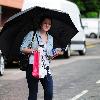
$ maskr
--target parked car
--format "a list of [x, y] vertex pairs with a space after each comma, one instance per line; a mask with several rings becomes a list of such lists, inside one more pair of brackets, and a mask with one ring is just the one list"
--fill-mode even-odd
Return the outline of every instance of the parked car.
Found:
[[4, 73], [5, 64], [4, 63], [4, 58], [0, 49], [0, 75], [1, 77]]
[[84, 30], [88, 32], [85, 32], [86, 37], [91, 38], [97, 38], [99, 34], [99, 19], [97, 18], [82, 18], [82, 22], [84, 27]]

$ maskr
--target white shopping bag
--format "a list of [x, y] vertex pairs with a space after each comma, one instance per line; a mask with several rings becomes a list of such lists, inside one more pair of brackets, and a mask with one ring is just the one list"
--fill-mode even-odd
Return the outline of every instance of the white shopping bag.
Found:
[[38, 49], [40, 53], [39, 60], [39, 76], [40, 78], [44, 78], [48, 73], [48, 71], [47, 67], [49, 67], [49, 62], [47, 58], [46, 57], [43, 52], [43, 48], [41, 47], [38, 48]]
[[49, 62], [44, 54], [43, 49], [44, 48], [40, 47], [39, 46], [38, 51], [34, 51], [34, 56], [33, 69], [32, 73], [33, 77], [38, 78], [39, 79], [40, 78], [44, 78], [48, 73], [49, 68], [48, 70], [49, 64]]

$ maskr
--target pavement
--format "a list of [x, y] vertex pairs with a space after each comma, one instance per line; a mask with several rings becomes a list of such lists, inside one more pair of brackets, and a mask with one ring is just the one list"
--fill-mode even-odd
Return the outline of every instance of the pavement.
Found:
[[93, 39], [89, 38], [86, 38], [86, 44], [87, 46], [92, 45], [94, 45], [100, 43], [100, 38]]

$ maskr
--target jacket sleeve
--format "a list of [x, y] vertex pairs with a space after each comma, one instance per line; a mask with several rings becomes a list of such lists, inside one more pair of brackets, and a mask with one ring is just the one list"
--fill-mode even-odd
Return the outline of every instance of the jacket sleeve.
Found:
[[20, 51], [24, 50], [23, 49], [28, 47], [29, 45], [30, 44], [31, 44], [32, 39], [33, 35], [33, 31], [29, 32], [24, 38], [21, 46], [20, 48]]

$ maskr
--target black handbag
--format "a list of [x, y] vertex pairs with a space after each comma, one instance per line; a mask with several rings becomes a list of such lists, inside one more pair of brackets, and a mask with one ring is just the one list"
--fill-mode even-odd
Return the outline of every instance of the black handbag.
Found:
[[26, 71], [27, 68], [29, 63], [29, 59], [28, 55], [26, 55], [22, 53], [20, 53], [20, 59], [19, 64], [20, 70], [25, 71]]
[[[30, 55], [29, 54], [25, 54], [21, 52], [20, 51], [19, 58], [19, 66], [20, 70], [25, 71], [26, 71], [29, 63], [29, 57]], [[32, 40], [33, 41], [36, 31], [34, 31], [33, 35]], [[28, 47], [31, 48], [32, 47], [32, 43], [31, 41], [31, 45], [30, 43]]]

